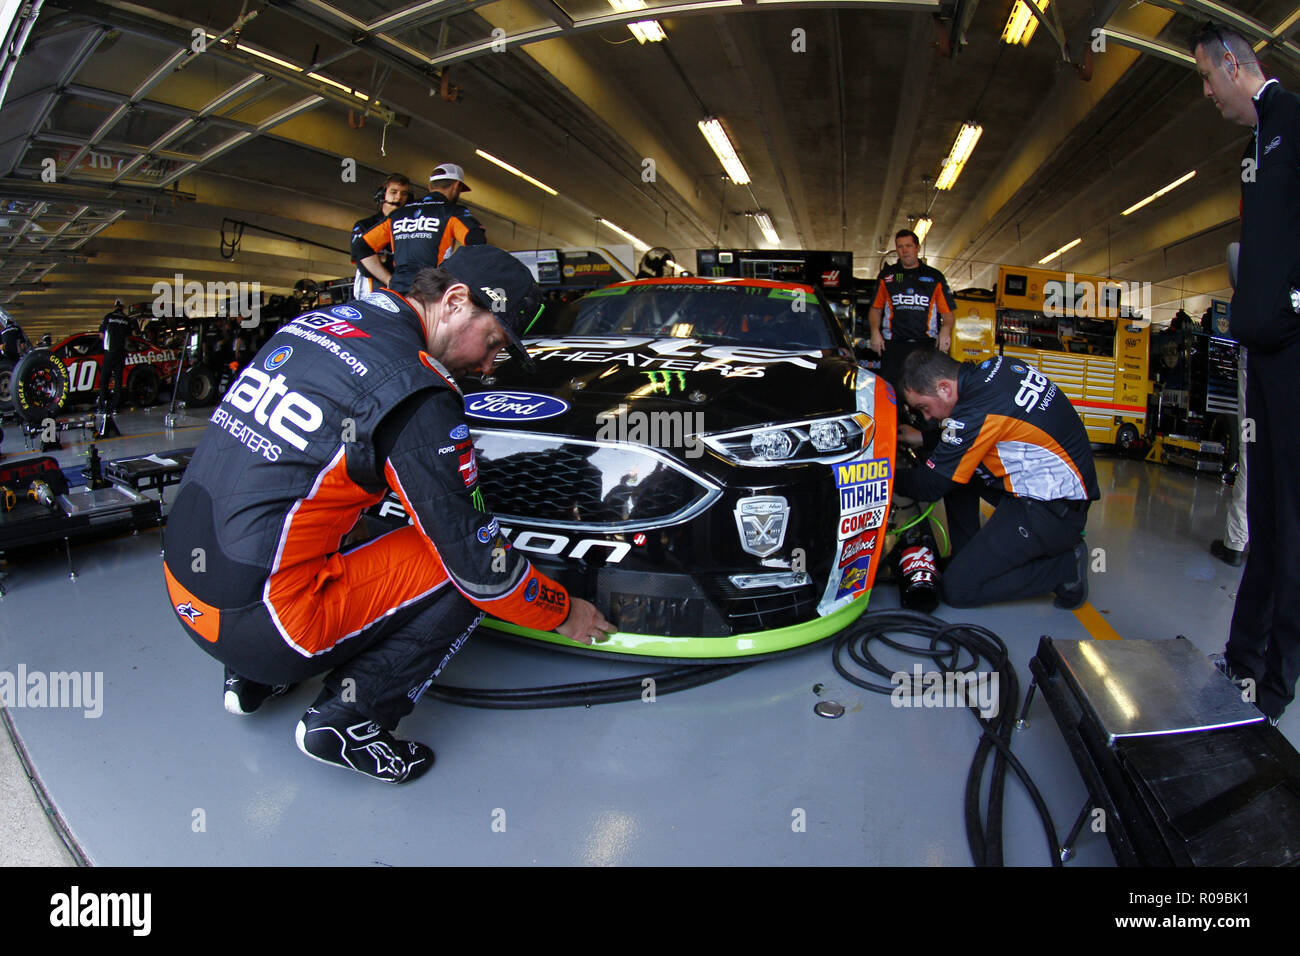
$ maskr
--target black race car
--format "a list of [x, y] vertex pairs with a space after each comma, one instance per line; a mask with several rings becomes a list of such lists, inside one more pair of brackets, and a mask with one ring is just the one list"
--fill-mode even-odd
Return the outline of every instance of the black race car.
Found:
[[[812, 287], [758, 280], [682, 278], [629, 281], [599, 289], [545, 317], [526, 341], [537, 372], [504, 358], [482, 382], [463, 383], [480, 489], [514, 548], [525, 551], [540, 569], [601, 608], [620, 631], [596, 651], [641, 656], [690, 659], [761, 655], [810, 643], [841, 629], [864, 610], [881, 558], [893, 478], [896, 420], [893, 390], [859, 364], [839, 323]], [[489, 620], [493, 628], [567, 645], [565, 638]], [[401, 515], [391, 500], [382, 510]]]

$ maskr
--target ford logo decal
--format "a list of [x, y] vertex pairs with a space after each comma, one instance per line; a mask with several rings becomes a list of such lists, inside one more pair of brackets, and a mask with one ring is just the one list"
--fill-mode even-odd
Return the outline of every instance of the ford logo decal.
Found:
[[539, 420], [556, 416], [568, 411], [570, 407], [567, 402], [553, 397], [526, 392], [492, 391], [466, 396], [465, 405], [467, 414], [476, 418], [507, 422]]
[[358, 310], [349, 306], [338, 306], [329, 310], [334, 314], [347, 319], [357, 320], [362, 318], [362, 313]]

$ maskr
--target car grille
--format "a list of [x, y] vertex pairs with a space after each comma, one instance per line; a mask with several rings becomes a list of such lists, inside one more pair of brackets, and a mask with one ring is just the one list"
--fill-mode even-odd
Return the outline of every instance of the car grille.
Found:
[[735, 587], [725, 576], [714, 580], [720, 608], [736, 633], [747, 633], [804, 623], [814, 616], [817, 603], [816, 586], [810, 584], [788, 589], [775, 588], [743, 589]]
[[625, 443], [608, 443], [520, 432], [474, 430], [479, 482], [489, 509], [503, 520], [513, 519], [533, 525], [611, 532], [665, 527], [687, 521], [706, 508], [721, 492], [715, 484], [693, 473], [655, 448]]

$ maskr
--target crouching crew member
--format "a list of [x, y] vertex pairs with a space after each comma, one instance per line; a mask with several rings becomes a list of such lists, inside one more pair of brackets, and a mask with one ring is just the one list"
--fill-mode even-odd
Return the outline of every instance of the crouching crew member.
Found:
[[[1055, 606], [1072, 610], [1086, 603], [1088, 553], [1082, 539], [1090, 503], [1100, 497], [1087, 431], [1066, 396], [1045, 375], [1017, 361], [997, 356], [979, 365], [959, 363], [938, 350], [925, 350], [912, 353], [903, 365], [900, 392], [907, 403], [942, 428], [940, 440], [923, 465], [897, 474], [896, 493], [919, 500], [945, 499], [952, 542], [952, 558], [942, 577], [943, 600], [952, 607], [971, 607], [1056, 592]], [[980, 528], [979, 498], [997, 506], [993, 516]], [[919, 434], [911, 430], [899, 440], [919, 445]]]
[[[169, 520], [164, 580], [178, 621], [198, 646], [226, 665], [225, 704], [232, 713], [247, 714], [294, 682], [325, 673], [324, 690], [296, 725], [296, 744], [306, 755], [395, 784], [427, 771], [435, 756], [425, 744], [396, 739], [392, 732], [487, 613], [522, 626], [557, 632], [581, 644], [604, 639], [613, 628], [600, 612], [539, 572], [504, 540], [478, 489], [476, 460], [455, 375], [490, 371], [500, 347], [522, 356], [521, 335], [541, 310], [541, 296], [526, 267], [499, 248], [484, 245], [460, 250], [443, 268], [422, 270], [406, 297], [383, 289], [347, 304], [304, 314], [276, 332], [226, 393], [188, 466]], [[339, 547], [363, 509], [380, 502], [390, 489], [399, 496], [413, 524], [347, 550]]]

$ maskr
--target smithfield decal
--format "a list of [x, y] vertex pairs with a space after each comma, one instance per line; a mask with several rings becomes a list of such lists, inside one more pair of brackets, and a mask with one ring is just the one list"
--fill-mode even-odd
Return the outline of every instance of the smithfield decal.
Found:
[[503, 422], [532, 421], [555, 417], [568, 411], [570, 407], [564, 400], [534, 393], [522, 392], [492, 391], [466, 396], [465, 405], [467, 414], [477, 418]]
[[266, 371], [271, 372], [275, 371], [285, 363], [291, 357], [293, 350], [291, 346], [281, 346], [272, 352], [264, 361], [263, 366]]

